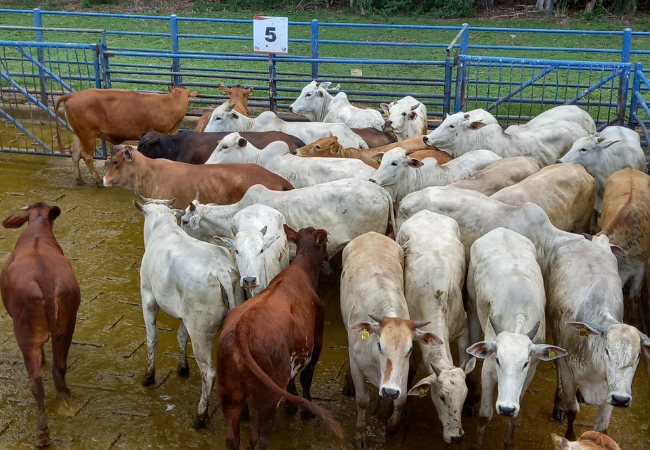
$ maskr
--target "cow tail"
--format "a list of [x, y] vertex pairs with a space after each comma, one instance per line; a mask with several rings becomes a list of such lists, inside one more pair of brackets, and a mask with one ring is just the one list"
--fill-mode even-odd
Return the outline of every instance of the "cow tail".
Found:
[[397, 225], [395, 219], [394, 204], [391, 196], [389, 192], [382, 187], [381, 189], [382, 189], [383, 194], [387, 197], [389, 204], [389, 210], [390, 218], [393, 229], [394, 236], [396, 237], [398, 232]]
[[54, 112], [55, 116], [56, 127], [57, 141], [60, 154], [63, 153], [63, 148], [61, 138], [60, 126], [58, 114], [60, 103], [64, 102], [68, 99], [70, 94], [66, 94], [58, 98], [56, 103]]
[[272, 392], [283, 397], [302, 409], [308, 411], [322, 419], [328, 425], [329, 425], [338, 438], [343, 438], [343, 431], [341, 427], [338, 423], [332, 416], [330, 412], [302, 397], [296, 396], [289, 393], [277, 385], [259, 366], [253, 357], [242, 329], [244, 324], [243, 318], [251, 312], [249, 311], [240, 317], [238, 322], [235, 327], [235, 338], [237, 347], [241, 353], [242, 361], [253, 374], [260, 381]]
[[[58, 293], [60, 292], [60, 285], [56, 284], [52, 290], [50, 277], [46, 276], [43, 283], [39, 282], [38, 285], [42, 296], [46, 318], [48, 325], [48, 332], [53, 333], [58, 332], [60, 327], [59, 312], [59, 306], [57, 302]], [[38, 257], [41, 273], [47, 274], [45, 264], [40, 257]], [[36, 254], [38, 254], [37, 249], [40, 237], [36, 236], [33, 242], [33, 247]]]

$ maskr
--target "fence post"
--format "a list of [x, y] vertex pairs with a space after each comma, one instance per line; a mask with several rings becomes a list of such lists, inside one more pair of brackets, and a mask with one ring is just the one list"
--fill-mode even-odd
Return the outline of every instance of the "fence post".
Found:
[[[179, 53], [178, 26], [177, 15], [173, 13], [170, 17], [171, 35], [172, 54], [176, 55]], [[172, 57], [172, 71], [176, 73], [172, 76], [172, 81], [174, 88], [182, 83], [182, 77], [176, 72], [180, 72], [180, 59], [177, 57]]]
[[[617, 112], [617, 125], [621, 126], [624, 125], [627, 106], [627, 101], [628, 97], [631, 66], [627, 66], [619, 76], [619, 90]], [[628, 27], [624, 29], [622, 50], [621, 55], [621, 62], [626, 63], [630, 63], [630, 57], [632, 38], [632, 29]]]
[[269, 106], [271, 111], [277, 114], [276, 86], [276, 63], [274, 54], [269, 54]]
[[451, 52], [447, 51], [445, 61], [444, 84], [444, 89], [443, 93], [444, 97], [443, 102], [443, 114], [442, 121], [448, 116], [450, 112], [451, 94], [451, 76], [452, 78], [451, 59], [450, 53]]
[[[316, 60], [319, 56], [319, 23], [317, 19], [313, 19], [311, 22], [311, 58]], [[312, 61], [311, 66], [311, 78], [314, 80], [318, 79], [318, 62]]]
[[461, 98], [463, 97], [465, 88], [465, 63], [462, 57], [468, 55], [469, 35], [469, 25], [465, 22], [462, 26], [461, 44], [460, 55], [457, 72], [456, 87], [455, 98], [454, 113], [459, 112], [461, 108]]
[[638, 100], [636, 94], [640, 89], [640, 78], [637, 74], [642, 73], [643, 66], [642, 62], [637, 62], [634, 69], [633, 84], [632, 88], [631, 97], [630, 111], [628, 121], [628, 128], [635, 130], [635, 120], [633, 116], [638, 110]]
[[[39, 75], [40, 93], [41, 97], [40, 101], [45, 107], [49, 107], [48, 105], [47, 92], [47, 86], [46, 81], [45, 74], [43, 70], [39, 68]], [[33, 12], [34, 16], [34, 21], [35, 27], [43, 27], [42, 21], [41, 12], [40, 8], [34, 8]], [[37, 47], [37, 56], [38, 62], [42, 65], [44, 65], [44, 52], [43, 47]], [[43, 34], [42, 30], [36, 30], [36, 42], [44, 42]]]
[[101, 42], [99, 46], [99, 50], [101, 63], [102, 67], [102, 73], [103, 89], [111, 89], [111, 84], [109, 58], [107, 50], [107, 43], [106, 34], [105, 30], [102, 34]]

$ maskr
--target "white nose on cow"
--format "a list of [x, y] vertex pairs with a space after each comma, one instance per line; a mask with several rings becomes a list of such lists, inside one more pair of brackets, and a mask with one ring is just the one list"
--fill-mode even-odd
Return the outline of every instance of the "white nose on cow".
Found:
[[243, 283], [243, 287], [246, 289], [253, 289], [257, 287], [256, 278], [257, 277], [245, 277], [242, 279]]
[[629, 407], [631, 403], [631, 399], [630, 395], [625, 394], [613, 393], [611, 394], [610, 395], [609, 402], [612, 406], [621, 407]]
[[388, 397], [393, 399], [397, 399], [399, 397], [400, 391], [399, 389], [394, 389], [385, 387], [381, 389], [381, 393], [383, 397]]
[[498, 405], [497, 408], [500, 415], [509, 417], [513, 417], [517, 415], [518, 410], [519, 409], [514, 406], [504, 405]]

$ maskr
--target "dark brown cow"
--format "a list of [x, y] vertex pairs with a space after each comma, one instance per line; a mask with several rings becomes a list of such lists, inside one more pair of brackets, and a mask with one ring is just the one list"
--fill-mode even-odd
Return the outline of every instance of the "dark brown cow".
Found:
[[[248, 103], [250, 94], [254, 91], [254, 87], [246, 88], [240, 84], [233, 86], [230, 88], [219, 82], [218, 87], [225, 94], [230, 94], [229, 102], [235, 104], [234, 110], [246, 116], [249, 116]], [[196, 132], [203, 132], [209, 122], [212, 111], [203, 114], [200, 118], [194, 130]]]
[[165, 159], [149, 159], [130, 146], [126, 146], [113, 156], [110, 167], [103, 180], [104, 186], [109, 187], [114, 185], [133, 190], [142, 196], [153, 199], [176, 199], [172, 207], [185, 209], [195, 197], [197, 189], [200, 193], [201, 201], [205, 203], [231, 204], [239, 201], [251, 186], [260, 184], [271, 190], [290, 190], [294, 187], [283, 178], [256, 164], [223, 164], [195, 165], [170, 161]]
[[31, 389], [37, 404], [37, 445], [41, 447], [49, 444], [49, 431], [44, 412], [45, 397], [41, 366], [45, 361], [42, 347], [52, 336], [53, 363], [52, 374], [60, 402], [59, 413], [73, 417], [75, 410], [70, 391], [66, 384], [67, 358], [75, 327], [76, 316], [80, 301], [80, 289], [69, 261], [64, 255], [52, 231], [54, 221], [61, 213], [59, 207], [40, 202], [24, 208], [25, 213], [8, 217], [2, 224], [4, 228], [19, 228], [27, 221], [28, 226], [18, 239], [14, 250], [6, 262], [0, 276], [0, 288], [4, 306], [13, 320], [15, 337], [21, 350], [30, 380]]
[[[296, 256], [289, 266], [275, 277], [266, 289], [243, 304], [230, 310], [224, 321], [223, 331], [218, 342], [217, 388], [227, 427], [226, 446], [228, 450], [238, 450], [240, 442], [239, 432], [241, 411], [246, 397], [250, 397], [255, 409], [256, 419], [249, 438], [250, 446], [257, 450], [266, 450], [279, 402], [283, 397], [306, 412], [319, 416], [333, 429], [337, 436], [342, 437], [342, 429], [329, 412], [311, 402], [310, 389], [315, 366], [321, 352], [324, 321], [324, 310], [317, 293], [320, 266], [327, 257], [327, 231], [307, 228], [299, 231], [294, 239], [297, 246]], [[294, 378], [299, 373], [304, 398], [297, 396]], [[288, 229], [288, 238], [292, 232]]]
[[[194, 164], [204, 164], [212, 154], [220, 141], [231, 132], [204, 132], [200, 133], [189, 131], [182, 131], [172, 136], [149, 129], [142, 137], [138, 145], [138, 149], [143, 155], [153, 159], [158, 158], [164, 158], [169, 160]], [[272, 142], [277, 141], [282, 141], [288, 144], [290, 151], [306, 145], [300, 139], [282, 132], [269, 131], [267, 132], [243, 132], [239, 134], [257, 148], [262, 149]]]
[[[198, 92], [179, 87], [169, 88], [170, 94], [147, 93], [128, 90], [118, 90], [88, 89], [67, 94], [58, 98], [55, 107], [55, 115], [61, 103], [65, 101], [65, 113], [68, 123], [74, 132], [72, 150], [72, 158], [74, 175], [79, 185], [84, 183], [80, 173], [79, 162], [82, 157], [97, 184], [101, 184], [101, 179], [95, 169], [93, 159], [97, 137], [108, 140], [111, 144], [119, 144], [128, 140], [139, 140], [143, 133], [151, 128], [162, 133], [177, 134], [179, 126], [187, 111], [189, 98], [197, 96]], [[64, 153], [60, 135], [60, 126], [57, 120], [57, 139], [60, 153]]]
[[369, 148], [374, 148], [379, 147], [390, 144], [396, 142], [396, 139], [390, 135], [384, 132], [371, 127], [366, 128], [352, 128], [352, 131], [358, 134], [367, 144]]

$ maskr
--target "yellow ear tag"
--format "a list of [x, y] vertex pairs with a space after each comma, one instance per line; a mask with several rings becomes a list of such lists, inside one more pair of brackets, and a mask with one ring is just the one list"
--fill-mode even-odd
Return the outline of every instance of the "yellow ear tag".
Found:
[[579, 332], [580, 337], [585, 337], [585, 338], [589, 336], [589, 331], [587, 327], [585, 325]]
[[364, 340], [369, 338], [370, 337], [370, 333], [365, 329], [364, 328], [361, 334], [361, 338], [364, 339]]
[[420, 398], [422, 398], [426, 396], [426, 390], [423, 388], [419, 388], [419, 392], [418, 394]]
[[319, 235], [316, 240], [316, 241], [317, 246], [320, 242], [321, 236]]
[[177, 214], [176, 211], [175, 213], [174, 211], [173, 214], [176, 218]]
[[379, 158], [375, 161], [379, 164], [381, 164], [381, 162], [382, 158]]
[[555, 357], [556, 353], [551, 349], [548, 349], [548, 357], [552, 358]]

